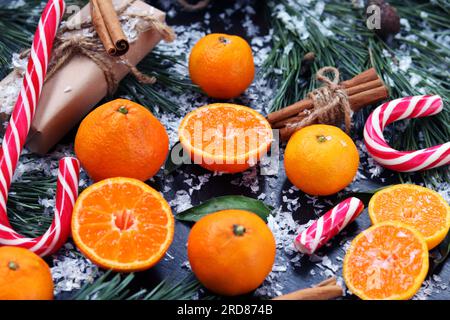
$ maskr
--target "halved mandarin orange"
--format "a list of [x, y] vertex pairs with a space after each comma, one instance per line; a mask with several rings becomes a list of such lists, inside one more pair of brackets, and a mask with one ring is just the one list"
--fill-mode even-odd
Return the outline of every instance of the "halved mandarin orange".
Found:
[[343, 276], [346, 284], [352, 293], [365, 300], [403, 300], [410, 299], [420, 288], [427, 274], [429, 266], [427, 244], [422, 234], [412, 227], [396, 221], [377, 224], [359, 234], [352, 242], [345, 256], [343, 268]]
[[437, 246], [446, 236], [450, 227], [450, 207], [440, 194], [428, 188], [410, 184], [402, 184], [389, 187], [378, 192], [372, 197], [368, 207], [369, 215], [373, 224], [388, 221], [396, 220], [407, 224], [415, 228], [423, 234], [427, 243], [429, 250]]
[[179, 138], [184, 150], [189, 153], [194, 163], [200, 165], [208, 170], [229, 173], [241, 172], [256, 164], [267, 152], [270, 147], [273, 137], [271, 126], [263, 116], [254, 110], [244, 106], [226, 103], [217, 103], [198, 108], [186, 116], [181, 123], [179, 130]]
[[154, 266], [165, 254], [173, 240], [174, 228], [174, 219], [170, 207], [161, 194], [146, 184], [138, 180], [129, 178], [110, 178], [92, 185], [82, 192], [75, 204], [72, 220], [72, 235], [75, 243], [82, 253], [95, 263], [102, 267], [118, 271], [128, 272], [144, 270]]

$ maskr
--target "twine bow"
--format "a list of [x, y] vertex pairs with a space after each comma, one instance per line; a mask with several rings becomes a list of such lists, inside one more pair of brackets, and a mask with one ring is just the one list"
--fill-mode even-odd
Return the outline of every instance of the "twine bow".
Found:
[[[48, 73], [46, 79], [47, 81], [74, 56], [79, 55], [85, 56], [91, 60], [103, 71], [107, 85], [108, 94], [112, 95], [117, 89], [120, 81], [116, 78], [112, 68], [114, 63], [120, 63], [126, 66], [139, 82], [146, 84], [152, 84], [156, 82], [156, 77], [146, 75], [141, 72], [124, 57], [109, 57], [101, 41], [97, 35], [91, 36], [80, 34], [65, 36], [64, 33], [78, 28], [85, 29], [94, 29], [92, 20], [76, 26], [71, 25], [70, 28], [66, 25], [60, 29], [56, 38]], [[116, 9], [118, 15], [124, 14], [128, 17], [133, 18], [138, 18], [148, 23], [149, 28], [137, 27], [137, 30], [142, 33], [146, 31], [150, 28], [160, 33], [165, 41], [170, 42], [174, 40], [175, 36], [171, 28], [164, 23], [150, 16], [136, 13], [124, 13], [136, 0], [127, 0], [120, 8]], [[28, 55], [29, 51], [22, 53], [22, 56]]]
[[[316, 79], [325, 85], [309, 93], [308, 96], [313, 102], [313, 110], [303, 119], [299, 123], [295, 124], [293, 129], [301, 128], [316, 123], [321, 123], [328, 124], [341, 122], [343, 118], [344, 120], [346, 132], [349, 133], [351, 126], [351, 119], [352, 109], [351, 109], [348, 96], [343, 88], [339, 84], [340, 74], [338, 69], [334, 67], [324, 67], [317, 72]], [[334, 74], [332, 78], [327, 77], [326, 73]]]

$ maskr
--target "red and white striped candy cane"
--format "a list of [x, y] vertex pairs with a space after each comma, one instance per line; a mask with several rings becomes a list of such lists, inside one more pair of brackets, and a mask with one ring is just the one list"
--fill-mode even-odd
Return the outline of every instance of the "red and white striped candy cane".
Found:
[[53, 253], [59, 249], [66, 241], [70, 234], [71, 218], [74, 204], [78, 194], [79, 170], [79, 160], [67, 157], [60, 160], [59, 165], [56, 194], [54, 219], [50, 227], [45, 234], [37, 238], [27, 238], [22, 236], [13, 230], [5, 214], [1, 212], [2, 221], [0, 224], [0, 245], [19, 246], [30, 250], [41, 256], [45, 256]]
[[332, 238], [336, 235], [350, 223], [355, 220], [364, 209], [362, 201], [357, 198], [353, 197], [345, 200], [326, 213], [305, 230], [297, 236], [294, 243], [296, 248], [303, 253], [312, 254], [324, 245]]
[[364, 131], [364, 140], [369, 153], [375, 160], [383, 166], [394, 171], [405, 172], [412, 172], [430, 169], [450, 164], [450, 142], [424, 149], [415, 151], [398, 151], [390, 147], [385, 140], [383, 135], [383, 131], [386, 126], [395, 121], [410, 118], [416, 118], [429, 116], [437, 114], [443, 110], [443, 102], [440, 96], [434, 95], [424, 95], [422, 96], [415, 96], [398, 99], [385, 103], [376, 109], [369, 117], [366, 123]]
[[10, 185], [35, 113], [42, 90], [55, 37], [65, 9], [65, 4], [63, 0], [51, 0], [47, 4], [41, 16], [33, 42], [27, 68], [20, 93], [15, 105], [10, 121], [3, 140], [0, 155], [0, 245], [12, 245], [27, 248], [43, 256], [51, 253], [58, 249], [66, 240], [69, 234], [71, 216], [74, 203], [78, 193], [79, 164], [77, 159], [65, 158], [61, 160], [60, 164], [57, 189], [55, 218], [49, 230], [42, 236], [36, 239], [22, 237], [13, 230], [8, 220], [6, 207]]

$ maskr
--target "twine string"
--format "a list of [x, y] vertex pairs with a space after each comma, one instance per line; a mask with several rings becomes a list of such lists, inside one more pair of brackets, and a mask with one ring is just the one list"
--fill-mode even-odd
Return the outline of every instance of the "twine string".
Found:
[[[324, 67], [317, 72], [316, 79], [325, 85], [309, 93], [308, 96], [313, 102], [313, 108], [306, 117], [299, 122], [289, 126], [295, 131], [304, 127], [315, 123], [332, 124], [337, 124], [344, 120], [346, 132], [349, 133], [352, 125], [351, 120], [352, 110], [350, 105], [348, 96], [344, 89], [339, 84], [340, 74], [338, 69], [334, 67]], [[333, 75], [331, 78], [325, 75], [328, 73]]]
[[[76, 55], [81, 55], [87, 57], [97, 65], [104, 74], [107, 85], [107, 89], [108, 95], [112, 95], [118, 88], [119, 82], [113, 71], [113, 63], [118, 62], [126, 66], [138, 81], [145, 84], [153, 84], [157, 81], [155, 77], [146, 75], [138, 70], [139, 69], [123, 57], [109, 57], [101, 41], [97, 35], [93, 36], [78, 34], [66, 37], [62, 34], [70, 30], [66, 24], [58, 33], [55, 43], [46, 79], [48, 80], [69, 61]], [[175, 39], [175, 35], [172, 29], [166, 24], [153, 17], [147, 15], [134, 13], [124, 13], [136, 0], [128, 0], [120, 7], [115, 9], [119, 15], [125, 15], [131, 18], [138, 18], [146, 22], [149, 27], [138, 27], [138, 31], [141, 33], [146, 31], [152, 29], [161, 34], [165, 41], [170, 42]], [[77, 29], [94, 30], [92, 20], [82, 23], [77, 26], [70, 26], [71, 30]], [[29, 51], [24, 51], [21, 56], [29, 55]]]

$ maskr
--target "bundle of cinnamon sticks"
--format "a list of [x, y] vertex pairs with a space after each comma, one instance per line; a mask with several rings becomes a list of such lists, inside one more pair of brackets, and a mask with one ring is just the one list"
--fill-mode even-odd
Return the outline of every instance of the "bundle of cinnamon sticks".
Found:
[[[367, 106], [388, 98], [388, 90], [381, 78], [380, 78], [373, 67], [349, 80], [341, 82], [340, 85], [345, 91], [348, 97], [351, 108], [355, 113], [363, 107]], [[304, 99], [292, 105], [272, 113], [266, 117], [273, 129], [280, 129], [280, 137], [282, 141], [287, 141], [293, 133], [301, 128], [294, 126], [308, 115], [314, 107], [312, 99]]]
[[104, 46], [107, 53], [111, 56], [120, 56], [124, 55], [128, 52], [130, 45], [124, 33], [118, 16], [113, 4], [112, 0], [90, 0], [92, 22], [100, 39]]

